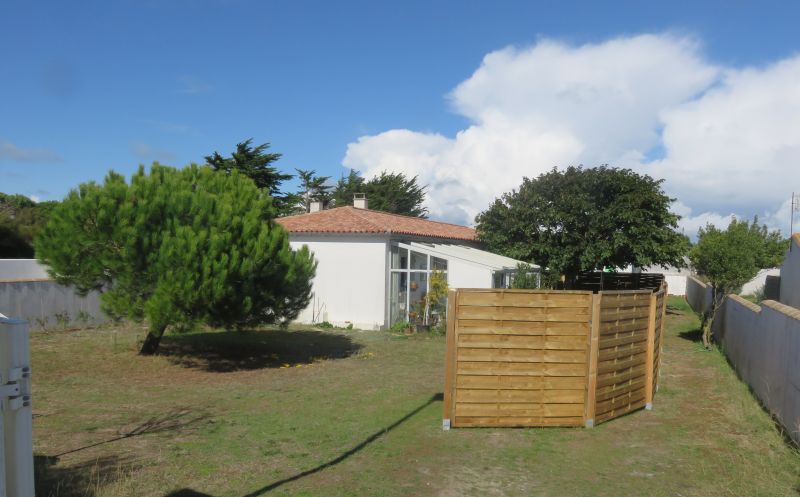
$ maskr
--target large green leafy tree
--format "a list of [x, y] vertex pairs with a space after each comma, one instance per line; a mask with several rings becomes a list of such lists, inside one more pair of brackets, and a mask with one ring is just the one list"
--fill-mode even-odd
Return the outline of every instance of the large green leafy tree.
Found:
[[354, 193], [366, 193], [370, 209], [410, 216], [426, 218], [428, 211], [423, 205], [425, 198], [425, 186], [419, 185], [417, 176], [409, 178], [402, 173], [393, 173], [385, 172], [367, 181], [352, 169], [347, 176], [340, 179], [333, 192], [333, 201], [336, 206], [352, 205]]
[[110, 172], [102, 184], [84, 183], [70, 193], [56, 209], [36, 240], [37, 252], [58, 282], [76, 287], [80, 292], [101, 291], [104, 307], [110, 315], [148, 321], [149, 332], [141, 350], [143, 354], [154, 354], [167, 327], [180, 330], [199, 322], [232, 328], [287, 321], [295, 318], [308, 302], [316, 264], [308, 249], [290, 250], [287, 232], [274, 222], [276, 212], [270, 197], [245, 176], [233, 170], [230, 174], [215, 173], [211, 168], [192, 165], [180, 170], [154, 163], [148, 175], [142, 166], [128, 184], [122, 175]]
[[711, 308], [703, 316], [702, 334], [704, 346], [710, 347], [712, 323], [719, 305], [726, 294], [738, 292], [744, 284], [756, 276], [761, 269], [781, 266], [788, 243], [777, 231], [769, 231], [766, 225], [759, 225], [757, 216], [750, 222], [733, 219], [726, 229], [722, 230], [711, 224], [699, 229], [697, 242], [691, 249], [689, 256], [693, 269], [712, 285], [713, 295]]
[[264, 143], [257, 146], [252, 146], [252, 138], [242, 142], [237, 144], [236, 149], [229, 157], [223, 157], [216, 151], [211, 155], [204, 157], [207, 162], [214, 170], [229, 173], [237, 171], [253, 180], [257, 187], [267, 192], [273, 199], [274, 206], [279, 217], [293, 213], [300, 198], [293, 194], [281, 191], [282, 183], [292, 179], [293, 175], [280, 172], [273, 164], [281, 158], [282, 154], [269, 152], [270, 143]]
[[490, 250], [521, 260], [534, 262], [558, 274], [564, 275], [566, 286], [570, 287], [578, 273], [610, 266], [615, 267], [661, 265], [683, 266], [682, 259], [688, 249], [688, 239], [676, 231], [679, 217], [668, 210], [672, 201], [661, 189], [662, 181], [624, 169], [603, 166], [595, 168], [570, 167], [561, 171], [554, 169], [534, 179], [524, 178], [520, 188], [500, 197], [476, 218], [478, 236]]

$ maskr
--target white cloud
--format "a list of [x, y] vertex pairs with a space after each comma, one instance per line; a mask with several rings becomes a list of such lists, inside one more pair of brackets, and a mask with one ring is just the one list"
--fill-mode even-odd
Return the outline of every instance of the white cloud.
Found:
[[[726, 69], [705, 59], [696, 39], [663, 34], [618, 38], [601, 43], [573, 46], [546, 39], [528, 48], [507, 48], [487, 54], [478, 70], [448, 95], [453, 109], [471, 120], [471, 125], [452, 137], [400, 129], [363, 137], [348, 145], [343, 164], [372, 176], [386, 170], [416, 175], [429, 187], [428, 206], [433, 217], [467, 224], [497, 196], [519, 185], [523, 176], [533, 177], [555, 166], [608, 164], [633, 168], [666, 180], [665, 189], [682, 202], [685, 218], [681, 225], [692, 236], [707, 220], [724, 226], [733, 212], [744, 218], [763, 212], [768, 223], [793, 186], [800, 188], [800, 90], [800, 56], [760, 69]], [[663, 159], [648, 161], [652, 150], [662, 150]]]
[[23, 148], [7, 141], [0, 141], [0, 161], [4, 160], [16, 162], [60, 162], [64, 159], [54, 152], [46, 149], [38, 148]]

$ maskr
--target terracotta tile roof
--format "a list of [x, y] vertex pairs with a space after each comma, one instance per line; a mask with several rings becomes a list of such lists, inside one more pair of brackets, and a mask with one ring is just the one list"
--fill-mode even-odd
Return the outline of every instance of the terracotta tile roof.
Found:
[[378, 211], [345, 206], [316, 212], [279, 218], [276, 221], [291, 233], [389, 233], [446, 239], [465, 240], [471, 241], [476, 240], [476, 233], [474, 229], [468, 227]]

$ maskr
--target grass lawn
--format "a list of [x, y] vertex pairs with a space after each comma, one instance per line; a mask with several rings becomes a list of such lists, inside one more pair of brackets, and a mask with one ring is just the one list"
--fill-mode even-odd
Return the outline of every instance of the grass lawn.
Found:
[[796, 496], [800, 487], [800, 460], [717, 351], [705, 352], [697, 341], [697, 321], [680, 299], [670, 299], [661, 383], [653, 411], [639, 411], [591, 429], [479, 429], [441, 430], [444, 337], [403, 337], [381, 332], [295, 330], [190, 334], [165, 338], [161, 355], [141, 358], [134, 352], [144, 330], [129, 328], [34, 333], [31, 338], [34, 379], [34, 425], [38, 496], [252, 497], [261, 495], [332, 496], [463, 496]]

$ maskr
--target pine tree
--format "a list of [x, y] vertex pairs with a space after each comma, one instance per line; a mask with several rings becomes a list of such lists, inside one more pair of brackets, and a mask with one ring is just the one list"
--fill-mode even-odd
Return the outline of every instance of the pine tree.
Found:
[[272, 164], [280, 159], [283, 154], [277, 153], [267, 153], [270, 144], [266, 143], [253, 147], [251, 138], [236, 145], [236, 151], [232, 153], [230, 157], [223, 157], [216, 151], [211, 155], [205, 157], [206, 162], [216, 171], [222, 171], [226, 173], [237, 171], [253, 180], [257, 187], [267, 192], [274, 200], [274, 205], [279, 216], [291, 214], [299, 199], [295, 195], [281, 192], [281, 183], [292, 179], [294, 175], [282, 173]]
[[141, 350], [142, 355], [154, 353], [166, 328], [181, 330], [200, 322], [228, 328], [239, 328], [266, 323], [282, 323], [294, 319], [308, 303], [316, 264], [306, 247], [293, 252], [288, 245], [288, 234], [274, 222], [276, 211], [271, 198], [248, 178], [234, 170], [225, 175], [194, 164], [180, 170], [154, 163], [148, 175], [142, 166], [128, 184], [121, 175], [110, 171], [102, 185], [92, 182], [82, 184], [54, 209], [48, 222], [36, 239], [37, 252], [57, 282], [73, 286], [80, 292], [101, 291], [104, 308], [110, 315], [148, 321], [149, 332]]

